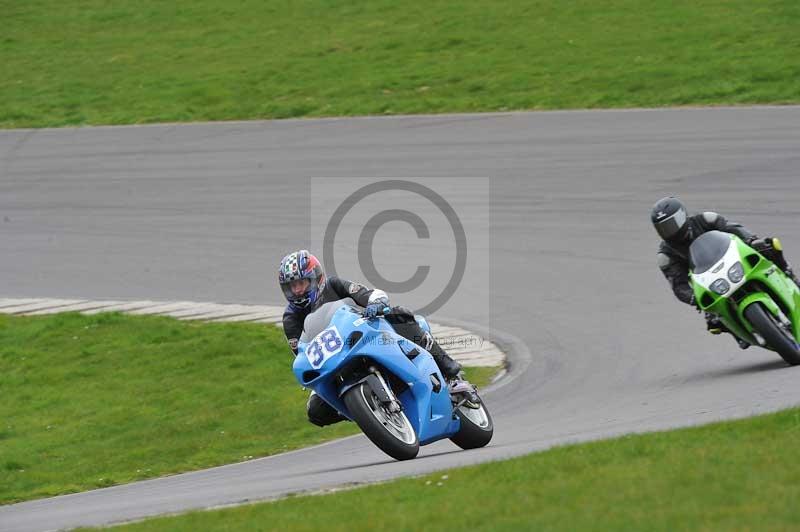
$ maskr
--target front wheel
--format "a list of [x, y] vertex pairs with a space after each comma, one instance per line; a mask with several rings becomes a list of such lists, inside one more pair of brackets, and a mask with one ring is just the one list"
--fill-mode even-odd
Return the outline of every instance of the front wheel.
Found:
[[467, 401], [456, 409], [457, 414], [460, 419], [460, 428], [458, 432], [449, 439], [463, 449], [472, 449], [486, 446], [492, 438], [493, 434], [493, 422], [489, 412], [482, 401], [476, 404]]
[[367, 437], [379, 448], [390, 456], [398, 460], [408, 460], [417, 456], [419, 449], [419, 442], [413, 427], [404, 412], [391, 412], [382, 404], [369, 386], [362, 382], [346, 392], [343, 398], [351, 416]]
[[791, 333], [784, 328], [772, 314], [761, 303], [753, 303], [746, 308], [744, 312], [744, 316], [758, 333], [762, 335], [768, 346], [775, 350], [785, 361], [791, 365], [796, 365], [800, 364], [800, 348]]

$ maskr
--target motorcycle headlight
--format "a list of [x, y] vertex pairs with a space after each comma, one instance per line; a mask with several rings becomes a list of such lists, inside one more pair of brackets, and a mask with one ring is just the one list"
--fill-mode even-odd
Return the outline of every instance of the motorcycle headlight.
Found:
[[729, 280], [733, 283], [737, 283], [741, 281], [744, 276], [743, 266], [742, 266], [741, 262], [737, 262], [730, 267], [727, 273]]
[[710, 285], [711, 290], [719, 295], [723, 295], [728, 292], [730, 288], [730, 284], [723, 278], [719, 278]]

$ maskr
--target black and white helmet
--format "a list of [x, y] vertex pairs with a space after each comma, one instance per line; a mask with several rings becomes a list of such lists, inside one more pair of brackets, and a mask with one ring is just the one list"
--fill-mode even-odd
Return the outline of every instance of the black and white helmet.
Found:
[[651, 213], [651, 222], [661, 238], [666, 241], [680, 241], [686, 238], [689, 226], [687, 220], [688, 218], [686, 209], [682, 202], [674, 197], [665, 197], [656, 202]]

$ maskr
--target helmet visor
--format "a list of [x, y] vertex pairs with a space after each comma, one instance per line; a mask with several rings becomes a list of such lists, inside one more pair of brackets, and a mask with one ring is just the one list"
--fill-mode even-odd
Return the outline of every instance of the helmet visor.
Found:
[[679, 234], [686, 224], [687, 218], [686, 212], [684, 209], [680, 209], [672, 215], [654, 224], [655, 228], [662, 239], [667, 240], [673, 239], [675, 236]]
[[291, 301], [296, 298], [301, 296], [299, 296], [295, 295], [290, 285], [290, 283], [281, 283], [281, 287], [284, 295], [287, 300]]
[[[309, 293], [316, 289], [318, 284], [316, 279], [301, 279], [287, 282], [280, 283], [281, 288], [286, 299], [291, 302], [298, 301], [307, 298]], [[306, 284], [305, 289], [303, 290], [296, 289], [297, 286], [302, 286], [302, 284]]]

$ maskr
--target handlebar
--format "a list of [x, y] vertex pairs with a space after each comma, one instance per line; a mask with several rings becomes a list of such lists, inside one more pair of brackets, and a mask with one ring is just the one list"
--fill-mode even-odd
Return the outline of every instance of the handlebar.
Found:
[[[390, 312], [391, 308], [387, 306], [383, 307], [380, 311], [376, 316], [376, 317], [380, 317]], [[361, 312], [361, 316], [366, 318], [365, 310]]]

